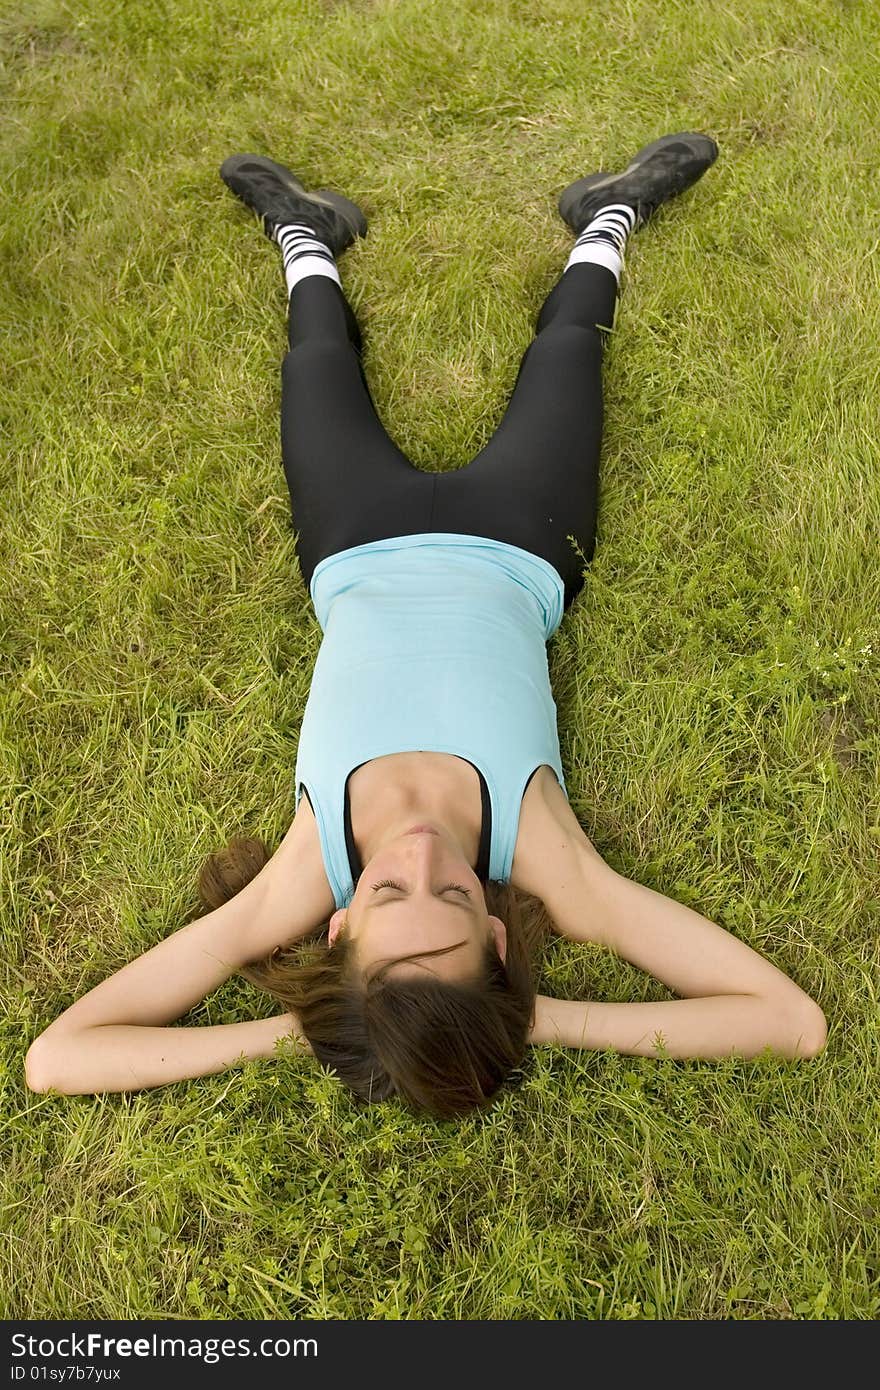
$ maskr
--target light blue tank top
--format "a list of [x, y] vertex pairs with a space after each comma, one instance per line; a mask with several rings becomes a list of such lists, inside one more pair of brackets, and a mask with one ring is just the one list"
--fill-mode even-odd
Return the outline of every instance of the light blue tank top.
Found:
[[561, 763], [555, 703], [550, 688], [546, 643], [559, 626], [564, 610], [564, 581], [553, 565], [523, 548], [479, 536], [432, 532], [390, 538], [345, 549], [323, 560], [315, 569], [309, 589], [323, 636], [300, 729], [295, 772], [297, 808], [304, 788], [315, 816], [325, 869], [338, 908], [349, 906], [356, 883], [345, 835], [347, 778], [356, 767], [376, 757], [407, 751], [434, 751], [458, 755], [474, 764], [488, 793], [491, 815], [488, 878], [509, 881], [524, 791], [536, 768], [549, 764], [567, 796]]

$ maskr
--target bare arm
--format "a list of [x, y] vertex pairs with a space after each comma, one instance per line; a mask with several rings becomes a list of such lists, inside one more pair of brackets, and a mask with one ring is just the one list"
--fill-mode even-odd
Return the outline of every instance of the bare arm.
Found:
[[307, 1047], [296, 1018], [290, 1013], [238, 1024], [188, 1028], [168, 1027], [245, 964], [309, 934], [331, 915], [335, 905], [325, 877], [310, 848], [301, 822], [294, 822], [273, 858], [238, 894], [218, 908], [172, 934], [79, 999], [32, 1043], [26, 1058], [26, 1083], [37, 1092], [52, 1089], [71, 1094], [140, 1089], [219, 1071], [240, 1059], [272, 1056], [277, 1038], [294, 1035]]
[[656, 1056], [658, 1041], [671, 1057], [716, 1058], [731, 1055], [753, 1057], [767, 1048], [788, 1057], [814, 1056], [825, 1045], [825, 1018], [819, 1006], [785, 974], [717, 924], [684, 905], [617, 873], [604, 861], [581, 830], [580, 836], [557, 833], [555, 847], [545, 843], [540, 895], [557, 928], [570, 939], [602, 943], [668, 986], [682, 999], [657, 1003], [601, 1003], [556, 1000], [539, 995], [530, 1042], [592, 1048], [611, 1048], [628, 1053]]
[[310, 1051], [293, 1014], [285, 1013], [267, 1019], [231, 1024], [196, 1027], [157, 1027], [103, 1024], [63, 1038], [47, 1031], [33, 1043], [26, 1058], [26, 1079], [30, 1089], [39, 1092], [54, 1090], [64, 1094], [93, 1094], [147, 1089], [223, 1071], [243, 1061], [274, 1057], [276, 1040], [293, 1036], [306, 1051]]
[[785, 1057], [794, 1058], [815, 1056], [825, 1042], [825, 1022], [818, 1009], [814, 1017], [808, 1015], [805, 1007], [787, 1008], [780, 1002], [763, 996], [722, 995], [648, 1003], [608, 1003], [560, 1000], [539, 994], [529, 1042], [561, 1045], [573, 1048], [611, 1049], [631, 1055], [657, 1056], [660, 1050], [675, 1058], [720, 1059], [727, 1056], [755, 1057], [768, 1048]]

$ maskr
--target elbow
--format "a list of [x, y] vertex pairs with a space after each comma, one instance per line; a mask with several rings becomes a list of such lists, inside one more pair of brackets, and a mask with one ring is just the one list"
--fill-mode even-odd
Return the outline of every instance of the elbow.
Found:
[[793, 1007], [790, 1016], [790, 1026], [792, 1034], [792, 1046], [791, 1055], [796, 1058], [814, 1058], [824, 1049], [827, 1039], [827, 1023], [824, 1013], [817, 1003], [804, 993]]
[[42, 1034], [30, 1046], [25, 1058], [25, 1081], [28, 1089], [39, 1094], [52, 1090], [63, 1093], [67, 1091], [62, 1078], [61, 1061], [57, 1045]]
[[53, 1083], [51, 1056], [42, 1036], [34, 1041], [29, 1048], [25, 1058], [25, 1081], [29, 1090], [38, 1093], [43, 1093], [52, 1088]]
[[812, 999], [808, 999], [805, 1007], [798, 1055], [811, 1058], [817, 1056], [825, 1047], [827, 1040], [827, 1023], [823, 1010]]

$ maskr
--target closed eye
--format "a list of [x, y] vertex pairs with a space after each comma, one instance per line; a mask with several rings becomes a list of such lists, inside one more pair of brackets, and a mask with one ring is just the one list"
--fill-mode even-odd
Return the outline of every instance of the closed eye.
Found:
[[[399, 884], [390, 880], [386, 880], [380, 882], [373, 886], [372, 891], [374, 892], [384, 887], [388, 887], [396, 889], [399, 891], [404, 891]], [[440, 891], [444, 892], [452, 890], [458, 891], [470, 897], [469, 890], [460, 885], [449, 884]]]

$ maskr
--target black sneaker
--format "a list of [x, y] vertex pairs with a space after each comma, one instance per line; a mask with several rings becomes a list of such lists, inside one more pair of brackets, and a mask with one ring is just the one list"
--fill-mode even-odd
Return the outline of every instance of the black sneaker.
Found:
[[327, 189], [307, 192], [290, 170], [264, 156], [248, 154], [234, 154], [226, 159], [220, 167], [220, 176], [232, 191], [248, 206], [261, 216], [266, 234], [271, 237], [275, 225], [291, 223], [306, 225], [337, 257], [359, 236], [366, 236], [367, 218], [359, 207], [338, 193]]
[[660, 204], [691, 186], [717, 158], [718, 147], [714, 140], [704, 134], [686, 132], [666, 135], [642, 148], [623, 172], [615, 174], [596, 173], [577, 180], [563, 190], [558, 202], [558, 212], [575, 233], [579, 234], [600, 208], [611, 203], [621, 203], [632, 207], [636, 214], [635, 228], [642, 226]]

